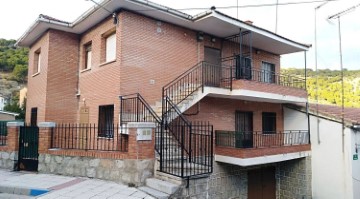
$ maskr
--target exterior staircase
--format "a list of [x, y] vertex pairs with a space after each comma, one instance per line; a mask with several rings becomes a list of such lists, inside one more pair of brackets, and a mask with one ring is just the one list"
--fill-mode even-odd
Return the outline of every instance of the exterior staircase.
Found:
[[213, 126], [207, 122], [190, 122], [183, 113], [207, 95], [204, 92], [205, 81], [204, 74], [209, 73], [209, 68], [215, 68], [212, 66], [208, 66], [204, 61], [196, 65], [165, 86], [163, 88], [163, 95], [161, 101], [156, 102], [154, 106], [151, 106], [138, 94], [120, 97], [121, 101], [120, 121], [123, 124], [127, 122], [156, 122], [155, 138], [156, 160], [155, 172], [154, 178], [147, 179], [144, 187], [141, 187], [142, 190], [157, 198], [168, 198], [173, 194], [182, 186], [191, 179], [201, 177], [205, 177], [212, 173], [213, 155]]

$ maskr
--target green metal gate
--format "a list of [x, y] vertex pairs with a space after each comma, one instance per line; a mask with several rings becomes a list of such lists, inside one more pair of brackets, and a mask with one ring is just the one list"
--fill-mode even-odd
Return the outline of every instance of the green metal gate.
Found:
[[18, 163], [18, 170], [35, 171], [37, 171], [38, 167], [38, 155], [39, 133], [39, 128], [36, 126], [22, 126], [24, 127], [20, 127], [19, 146]]

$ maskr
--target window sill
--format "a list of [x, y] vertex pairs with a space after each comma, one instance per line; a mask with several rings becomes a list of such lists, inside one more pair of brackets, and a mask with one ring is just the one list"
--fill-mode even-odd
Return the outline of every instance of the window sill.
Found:
[[115, 138], [113, 137], [99, 136], [98, 135], [97, 139], [103, 139], [108, 140], [112, 140]]
[[86, 68], [88, 69], [84, 69], [79, 72], [82, 73], [92, 70], [90, 69], [92, 68]]
[[103, 67], [102, 66], [110, 64], [116, 62], [116, 59], [112, 60], [111, 60], [100, 64], [99, 67]]
[[38, 72], [34, 74], [31, 76], [34, 77], [40, 74], [40, 72]]

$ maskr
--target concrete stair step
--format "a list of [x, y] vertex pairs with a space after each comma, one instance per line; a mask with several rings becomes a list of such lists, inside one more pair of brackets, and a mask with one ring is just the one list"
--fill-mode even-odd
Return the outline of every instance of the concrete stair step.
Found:
[[176, 192], [179, 187], [179, 185], [171, 183], [171, 182], [166, 181], [155, 178], [147, 178], [145, 182], [146, 186], [156, 190], [170, 195]]
[[149, 187], [143, 186], [145, 187], [139, 187], [138, 189], [158, 199], [168, 199], [170, 195], [163, 192], [161, 192], [157, 190], [153, 189]]

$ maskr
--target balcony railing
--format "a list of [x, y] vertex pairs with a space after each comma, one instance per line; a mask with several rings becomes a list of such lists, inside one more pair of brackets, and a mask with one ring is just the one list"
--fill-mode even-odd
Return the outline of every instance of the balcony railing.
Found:
[[274, 84], [289, 87], [297, 88], [302, 89], [306, 89], [305, 79], [294, 76], [284, 75], [270, 71], [258, 69], [254, 69], [251, 59], [244, 57], [239, 61], [240, 57], [232, 57], [234, 56], [222, 59], [222, 79], [224, 79], [224, 74], [228, 74], [226, 76], [231, 78], [232, 81], [241, 79], [254, 81], [264, 83]]
[[224, 147], [239, 148], [256, 148], [277, 147], [309, 144], [309, 132], [304, 130], [293, 130], [291, 131], [282, 131], [274, 133], [266, 133], [257, 131], [251, 132], [246, 132], [224, 131], [215, 131], [216, 141], [216, 146]]

